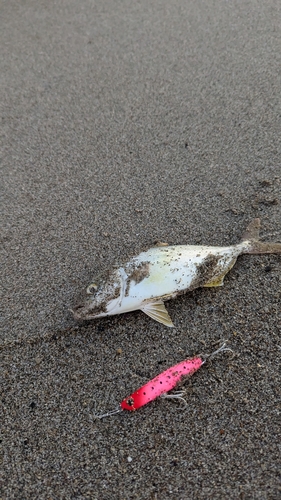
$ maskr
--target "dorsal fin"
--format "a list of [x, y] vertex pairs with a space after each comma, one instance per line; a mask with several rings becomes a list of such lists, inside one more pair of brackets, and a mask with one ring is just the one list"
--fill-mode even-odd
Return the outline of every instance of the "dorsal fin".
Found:
[[158, 240], [154, 242], [154, 246], [157, 247], [162, 247], [169, 246], [169, 243], [160, 241], [158, 241]]

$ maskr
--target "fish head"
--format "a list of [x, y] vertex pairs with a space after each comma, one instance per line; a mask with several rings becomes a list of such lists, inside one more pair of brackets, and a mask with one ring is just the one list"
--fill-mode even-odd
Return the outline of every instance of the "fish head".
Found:
[[108, 272], [105, 277], [101, 277], [97, 279], [86, 288], [86, 296], [84, 300], [74, 307], [72, 311], [75, 319], [78, 320], [89, 320], [114, 314], [118, 314], [123, 294], [123, 288], [124, 290], [122, 273], [119, 269], [109, 274]]

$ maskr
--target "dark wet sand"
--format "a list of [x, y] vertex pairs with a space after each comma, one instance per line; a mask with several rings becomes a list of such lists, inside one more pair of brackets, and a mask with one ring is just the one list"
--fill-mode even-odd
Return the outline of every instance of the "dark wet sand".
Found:
[[[166, 304], [176, 328], [167, 329], [139, 312], [76, 325], [68, 311], [95, 274], [151, 245], [156, 239], [174, 244], [228, 244], [238, 242], [249, 221], [256, 216], [262, 219], [262, 240], [281, 241], [280, 87], [280, 3], [273, 1], [139, 1], [15, 1], [2, 1], [0, 38], [1, 152], [4, 221], [3, 324], [1, 337], [2, 393], [3, 499], [225, 499], [277, 499], [280, 494], [278, 449], [280, 380], [278, 373], [281, 351], [280, 256], [242, 256], [227, 277], [223, 288], [199, 289]], [[173, 401], [158, 400], [134, 413], [125, 413], [99, 421], [93, 415], [114, 408], [121, 400], [159, 372], [191, 355], [215, 350], [225, 338], [236, 355], [221, 354], [186, 382], [187, 408]]]

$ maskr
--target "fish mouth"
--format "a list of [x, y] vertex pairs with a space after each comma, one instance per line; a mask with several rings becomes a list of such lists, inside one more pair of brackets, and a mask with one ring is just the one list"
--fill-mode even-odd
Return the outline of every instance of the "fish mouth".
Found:
[[74, 307], [71, 311], [73, 315], [75, 320], [89, 320], [114, 314], [116, 309], [120, 303], [120, 299], [118, 298], [109, 301], [98, 306], [94, 306], [91, 304], [84, 303], [80, 303]]
[[97, 318], [98, 317], [105, 316], [108, 314], [105, 312], [97, 311], [96, 314], [93, 310], [93, 312], [89, 311], [89, 310], [85, 304], [79, 304], [74, 307], [74, 308], [70, 310], [72, 313], [75, 320], [79, 320], [81, 321], [85, 320], [89, 320]]
[[73, 315], [75, 320], [86, 320], [95, 318], [99, 313], [104, 311], [99, 310], [95, 310], [97, 309], [91, 304], [87, 301], [83, 302], [80, 302], [76, 305], [69, 311], [71, 311]]
[[72, 308], [74, 309], [70, 309], [73, 315], [75, 320], [81, 320], [85, 319], [85, 305], [83, 304], [77, 304], [77, 305]]

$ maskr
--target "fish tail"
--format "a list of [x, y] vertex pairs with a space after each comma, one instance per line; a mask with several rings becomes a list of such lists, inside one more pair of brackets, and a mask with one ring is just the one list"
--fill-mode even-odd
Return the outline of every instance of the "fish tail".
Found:
[[259, 234], [261, 223], [259, 218], [256, 218], [251, 221], [243, 235], [242, 240], [249, 243], [247, 247], [242, 253], [255, 254], [281, 254], [281, 243], [277, 243], [261, 242], [259, 239]]

